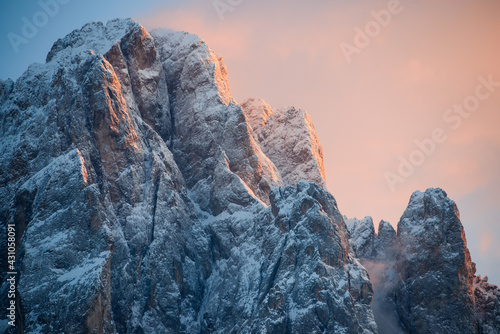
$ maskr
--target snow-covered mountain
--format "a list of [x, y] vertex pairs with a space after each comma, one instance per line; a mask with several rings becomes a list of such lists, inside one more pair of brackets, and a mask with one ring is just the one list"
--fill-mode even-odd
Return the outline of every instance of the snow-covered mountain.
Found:
[[460, 220], [457, 206], [442, 189], [428, 189], [424, 193], [417, 191], [412, 194], [408, 205], [397, 226], [397, 235], [390, 224], [383, 221], [379, 224], [378, 234], [374, 234], [375, 230], [370, 216], [360, 221], [352, 220], [347, 222], [350, 238], [349, 242], [360, 261], [370, 273], [375, 292], [372, 308], [379, 327], [388, 333], [500, 333], [500, 289], [475, 274], [476, 270], [468, 249], [464, 230]]
[[[8, 224], [15, 224], [17, 257], [16, 328], [0, 321], [4, 332], [49, 333], [387, 333], [391, 325], [407, 333], [429, 333], [461, 330], [474, 333], [496, 333], [500, 327], [500, 291], [475, 274], [455, 205], [441, 189], [414, 194], [395, 232], [390, 223], [382, 223], [376, 235], [372, 220], [345, 220], [326, 187], [321, 145], [308, 114], [294, 107], [273, 111], [264, 101], [252, 98], [239, 105], [230, 95], [224, 62], [198, 36], [167, 30], [148, 31], [131, 19], [88, 24], [54, 43], [45, 64], [32, 64], [17, 81], [0, 81], [0, 232], [6, 236]], [[7, 240], [2, 238], [0, 261], [3, 277], [8, 277]], [[5, 297], [10, 285], [3, 278], [0, 292]], [[1, 307], [5, 310], [8, 300], [1, 298]]]

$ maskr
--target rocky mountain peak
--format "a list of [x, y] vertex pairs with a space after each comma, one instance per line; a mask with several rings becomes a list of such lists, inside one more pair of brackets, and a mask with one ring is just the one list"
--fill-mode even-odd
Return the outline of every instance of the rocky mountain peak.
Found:
[[292, 107], [273, 111], [269, 105], [261, 99], [248, 99], [241, 104], [252, 131], [254, 139], [279, 170], [285, 184], [295, 185], [301, 180], [313, 182], [326, 188], [326, 179], [324, 169], [322, 147], [309, 115], [303, 110]]
[[57, 61], [63, 62], [66, 61], [71, 61], [72, 58], [80, 53], [90, 50], [97, 54], [104, 54], [110, 49], [112, 45], [121, 40], [126, 36], [138, 32], [144, 36], [149, 35], [143, 27], [135, 21], [131, 19], [114, 19], [104, 24], [101, 22], [92, 22], [88, 23], [81, 28], [75, 30], [63, 38], [56, 41], [47, 55], [46, 62]]
[[252, 129], [253, 130], [254, 138], [259, 142], [264, 139], [262, 132], [263, 129], [266, 125], [269, 118], [274, 112], [270, 105], [263, 100], [258, 98], [250, 98], [241, 103], [241, 104], [248, 122]]
[[393, 226], [388, 222], [384, 220], [381, 220], [378, 227], [378, 236], [380, 237], [387, 238], [391, 238], [396, 236], [396, 232]]
[[[379, 224], [378, 235], [374, 235], [373, 223], [369, 217], [362, 220], [348, 220], [347, 224], [350, 234], [350, 241], [358, 256], [374, 280], [374, 294], [373, 311], [381, 332], [421, 332], [425, 333], [446, 332], [495, 333], [497, 323], [492, 316], [496, 312], [498, 304], [494, 296], [497, 287], [482, 285], [481, 280], [474, 276], [475, 266], [471, 260], [462, 223], [455, 202], [448, 198], [446, 192], [440, 189], [429, 188], [424, 192], [417, 191], [412, 194], [407, 207], [400, 219], [396, 233], [390, 224], [384, 221]], [[484, 306], [486, 300], [490, 300], [488, 306]], [[460, 313], [460, 317], [452, 316]], [[485, 308], [489, 310], [481, 313]]]
[[[396, 290], [396, 298], [403, 302], [398, 304], [398, 312], [402, 322], [406, 328], [420, 328], [427, 332], [437, 332], [441, 331], [456, 332], [475, 332], [477, 328], [472, 284], [475, 270], [473, 267], [466, 241], [464, 232], [456, 205], [443, 190], [430, 188], [423, 193], [418, 191], [411, 196], [410, 201], [398, 224], [398, 243], [400, 250], [396, 264], [401, 279]], [[445, 294], [440, 291], [445, 285], [450, 292]], [[459, 317], [450, 317], [450, 311], [462, 315]]]
[[486, 275], [483, 279], [480, 275], [474, 277], [474, 291], [476, 312], [478, 321], [478, 328], [484, 333], [496, 333], [500, 332], [500, 288], [496, 285], [489, 283]]

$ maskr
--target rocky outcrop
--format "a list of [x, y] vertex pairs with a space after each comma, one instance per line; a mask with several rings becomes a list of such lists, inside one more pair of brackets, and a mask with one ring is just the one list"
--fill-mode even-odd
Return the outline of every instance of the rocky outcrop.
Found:
[[390, 223], [383, 220], [379, 222], [378, 233], [375, 233], [375, 228], [371, 217], [368, 216], [363, 219], [345, 219], [348, 231], [350, 248], [353, 254], [368, 271], [374, 292], [374, 297], [372, 303], [372, 308], [378, 327], [379, 333], [403, 333], [398, 315], [396, 311], [396, 304], [394, 298], [394, 288], [398, 281], [398, 276], [394, 266], [397, 247], [396, 232]]
[[214, 271], [207, 283], [210, 288], [202, 312], [202, 332], [239, 332], [298, 333], [313, 332], [326, 333], [341, 331], [349, 333], [376, 332], [376, 327], [370, 308], [372, 290], [366, 272], [356, 260], [349, 256], [347, 240], [343, 231], [343, 220], [331, 195], [317, 185], [301, 181], [296, 187], [274, 188], [270, 196], [271, 206], [252, 218], [251, 214], [236, 213], [232, 215], [223, 214], [209, 220], [208, 229], [214, 240], [215, 254], [217, 261]]
[[[205, 232], [199, 224], [182, 175], [164, 139], [169, 137], [169, 118], [158, 115], [169, 111], [168, 94], [160, 89], [166, 84], [161, 64], [154, 57], [155, 52], [151, 37], [136, 22], [117, 20], [104, 25], [99, 23], [89, 24], [56, 42], [48, 57], [48, 64], [31, 66], [17, 82], [7, 101], [2, 105], [1, 126], [3, 130], [0, 168], [2, 175], [2, 222], [15, 223], [18, 240], [19, 296], [22, 307], [22, 321], [26, 332], [135, 332], [142, 328], [160, 332], [165, 328], [188, 328], [196, 323], [196, 316], [201, 304], [199, 294], [204, 288], [204, 279], [210, 271], [210, 263], [205, 261], [209, 250]], [[155, 69], [148, 78], [137, 72], [146, 65]], [[143, 60], [129, 52], [147, 50]], [[190, 272], [179, 281], [180, 272]], [[150, 98], [156, 101], [153, 108]]]
[[381, 220], [378, 227], [378, 233], [375, 233], [375, 228], [373, 222], [372, 217], [368, 216], [361, 220], [353, 219], [348, 219], [344, 217], [346, 222], [349, 238], [350, 246], [356, 256], [357, 257], [364, 260], [371, 260], [381, 262], [391, 262], [394, 260], [396, 248], [396, 232], [389, 222]]
[[378, 235], [374, 234], [373, 224], [370, 217], [360, 221], [352, 220], [348, 221], [351, 243], [360, 261], [368, 270], [374, 289], [373, 311], [381, 333], [497, 333], [500, 322], [498, 307], [500, 301], [497, 287], [480, 278], [474, 276], [475, 266], [471, 260], [464, 232], [455, 203], [440, 189], [429, 189], [423, 193], [417, 191], [412, 195], [407, 208], [399, 221], [397, 235], [389, 224], [384, 222], [380, 222]]
[[479, 333], [500, 333], [500, 291], [499, 286], [488, 283], [488, 277], [475, 276], [474, 279], [474, 290], [475, 304], [478, 323]]
[[252, 136], [241, 107], [235, 103], [230, 95], [225, 66], [222, 58], [214, 54], [201, 39], [194, 35], [164, 30], [156, 30], [151, 33], [155, 39], [158, 51], [167, 80], [173, 115], [172, 124], [175, 135], [170, 146], [179, 167], [182, 171], [187, 187], [193, 191], [194, 198], [202, 210], [218, 215], [230, 205], [246, 206], [256, 200], [268, 203], [268, 197], [271, 187], [282, 185], [281, 176], [272, 162], [264, 155]]
[[353, 253], [357, 257], [363, 259], [370, 259], [374, 256], [375, 248], [375, 240], [376, 236], [375, 229], [371, 216], [368, 216], [363, 219], [359, 220], [355, 218], [353, 219], [348, 219], [344, 216], [348, 233], [350, 246]]
[[425, 193], [417, 192], [413, 194], [407, 207], [398, 224], [398, 242], [400, 249], [395, 266], [400, 278], [395, 291], [397, 311], [404, 328], [409, 332], [438, 332], [473, 333], [478, 332], [474, 305], [473, 280], [474, 271], [467, 245], [464, 232], [455, 203], [447, 197], [446, 193], [439, 189], [428, 189]]
[[309, 115], [303, 110], [292, 107], [275, 111], [263, 100], [251, 98], [244, 101], [241, 106], [252, 129], [254, 138], [259, 144], [264, 152], [278, 168], [285, 184], [295, 185], [301, 180], [312, 182], [326, 188], [326, 180], [323, 161], [322, 147]]

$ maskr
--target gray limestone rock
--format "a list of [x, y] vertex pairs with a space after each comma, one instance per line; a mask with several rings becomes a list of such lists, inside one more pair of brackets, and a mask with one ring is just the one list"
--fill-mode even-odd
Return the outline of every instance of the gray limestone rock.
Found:
[[[0, 220], [3, 233], [8, 224], [14, 224], [16, 231], [18, 283], [18, 329], [27, 333], [142, 333], [247, 332], [284, 330], [290, 332], [377, 332], [370, 306], [372, 294], [366, 271], [349, 253], [342, 220], [332, 196], [314, 184], [299, 183], [297, 187], [273, 188], [283, 184], [280, 173], [255, 140], [242, 109], [230, 97], [224, 63], [197, 36], [171, 31], [156, 31], [151, 35], [133, 20], [114, 20], [106, 23], [90, 23], [57, 41], [49, 53], [45, 64], [34, 64], [15, 82], [0, 82]], [[1, 251], [2, 278], [7, 274], [6, 243], [2, 238]], [[9, 287], [3, 279], [0, 290], [3, 296]]]
[[498, 287], [475, 275], [475, 265], [471, 260], [458, 210], [454, 202], [440, 189], [429, 189], [423, 193], [418, 191], [412, 195], [407, 208], [399, 221], [397, 235], [391, 225], [382, 221], [379, 226], [378, 235], [374, 234], [373, 224], [370, 217], [360, 221], [348, 220], [350, 242], [361, 262], [369, 273], [374, 290], [373, 311], [380, 333], [497, 333], [500, 324], [499, 309], [500, 302]]
[[309, 115], [303, 110], [292, 107], [275, 111], [263, 100], [251, 98], [244, 101], [241, 105], [252, 129], [253, 136], [264, 152], [276, 166], [281, 174], [285, 184], [295, 185], [301, 180], [315, 183], [326, 188], [326, 178], [324, 168], [322, 147]]

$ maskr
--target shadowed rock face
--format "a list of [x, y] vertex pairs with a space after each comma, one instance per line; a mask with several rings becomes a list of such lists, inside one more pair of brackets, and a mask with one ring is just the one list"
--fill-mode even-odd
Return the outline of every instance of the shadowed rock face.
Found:
[[372, 289], [365, 271], [357, 261], [348, 255], [348, 246], [344, 231], [344, 224], [333, 197], [317, 185], [301, 181], [296, 187], [274, 188], [270, 196], [271, 206], [256, 216], [238, 213], [214, 217], [207, 227], [214, 239], [215, 255], [218, 260], [213, 274], [206, 282], [211, 288], [206, 298], [206, 303], [202, 311], [202, 331], [240, 332], [297, 333], [320, 332], [330, 333], [339, 330], [349, 333], [376, 332], [376, 327], [370, 308]]
[[398, 225], [398, 241], [400, 249], [396, 262], [396, 270], [401, 277], [395, 291], [395, 297], [397, 301], [397, 310], [402, 323], [408, 332], [412, 333], [425, 332], [440, 332], [473, 333], [478, 331], [474, 306], [473, 281], [474, 270], [467, 246], [464, 232], [455, 203], [446, 197], [446, 193], [439, 189], [429, 189], [424, 193], [416, 192], [412, 195], [409, 205], [402, 216]]
[[[0, 170], [2, 174], [1, 223], [15, 223], [18, 240], [19, 296], [22, 313], [19, 318], [27, 332], [135, 332], [144, 326], [151, 331], [160, 331], [164, 327], [186, 328], [191, 322], [181, 322], [181, 314], [196, 313], [201, 303], [198, 295], [204, 288], [204, 279], [209, 273], [210, 263], [204, 261], [209, 251], [205, 230], [199, 225], [181, 173], [161, 134], [167, 139], [170, 135], [168, 95], [162, 88], [166, 82], [150, 36], [136, 22], [116, 20], [105, 25], [97, 23], [87, 25], [57, 42], [49, 54], [47, 64], [32, 65], [16, 83], [2, 107], [1, 119], [2, 137]], [[178, 281], [179, 271], [173, 268], [191, 273]], [[140, 72], [152, 68], [151, 74]], [[132, 55], [135, 50], [144, 57]]]
[[[230, 96], [224, 63], [198, 37], [184, 33], [160, 30], [149, 33], [133, 20], [114, 20], [107, 23], [90, 23], [56, 42], [47, 57], [47, 64], [33, 64], [16, 82], [0, 81], [0, 218], [3, 234], [8, 223], [16, 226], [18, 256], [18, 327], [29, 333], [112, 333], [279, 332], [300, 333], [315, 332], [376, 333], [376, 327], [370, 307], [373, 292], [365, 270], [349, 253], [344, 224], [333, 197], [318, 185], [293, 181], [294, 187], [277, 187], [287, 183], [254, 138], [243, 110]], [[5, 239], [1, 239], [1, 264], [3, 276], [7, 272]], [[0, 293], [6, 295], [7, 284], [2, 284]], [[302, 161], [292, 161], [300, 171]], [[1, 307], [6, 307], [6, 299], [0, 299]]]
[[368, 271], [374, 292], [374, 297], [372, 303], [372, 308], [378, 327], [379, 333], [403, 333], [399, 317], [396, 311], [396, 305], [394, 299], [394, 287], [397, 283], [399, 278], [394, 266], [395, 258], [397, 250], [396, 232], [390, 223], [382, 220], [379, 224], [378, 233], [375, 233], [375, 228], [371, 217], [368, 216], [361, 220], [353, 219], [346, 219], [349, 238], [349, 244], [354, 256], [358, 257], [359, 261]]
[[470, 257], [463, 228], [456, 205], [441, 189], [429, 189], [423, 193], [417, 191], [412, 195], [407, 208], [399, 221], [397, 236], [392, 227], [384, 222], [380, 222], [378, 235], [375, 235], [371, 218], [360, 221], [348, 221], [351, 243], [362, 264], [368, 269], [374, 289], [373, 311], [381, 333], [496, 333], [500, 324], [498, 306], [500, 302], [498, 288], [475, 276], [475, 266]]
[[481, 333], [500, 333], [500, 291], [499, 286], [488, 283], [488, 277], [482, 278], [479, 275], [474, 278], [474, 291], [476, 311], [478, 320], [478, 326]]

